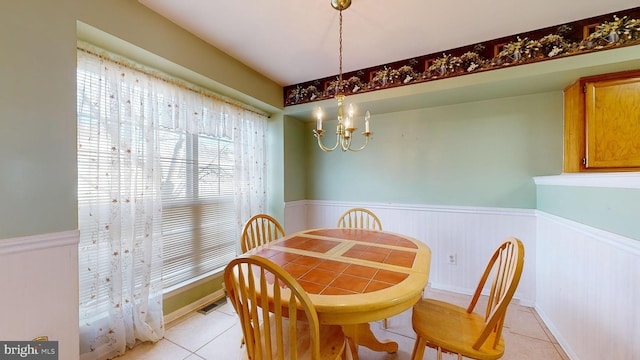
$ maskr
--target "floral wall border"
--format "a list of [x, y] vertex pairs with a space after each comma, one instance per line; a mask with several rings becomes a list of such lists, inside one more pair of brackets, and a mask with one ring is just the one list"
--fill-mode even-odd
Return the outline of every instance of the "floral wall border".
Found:
[[[343, 74], [341, 92], [345, 94], [354, 94], [419, 83], [484, 71], [548, 60], [633, 45], [640, 44], [640, 7], [629, 9], [565, 24], [505, 37], [446, 51], [441, 54], [435, 53], [347, 73]], [[333, 98], [340, 88], [337, 76], [329, 77], [284, 87], [284, 106], [294, 105]]]

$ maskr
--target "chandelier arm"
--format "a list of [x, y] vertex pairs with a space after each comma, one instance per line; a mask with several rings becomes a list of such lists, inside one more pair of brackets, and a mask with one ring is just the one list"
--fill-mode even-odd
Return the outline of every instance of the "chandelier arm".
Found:
[[336, 136], [336, 142], [334, 146], [330, 148], [325, 146], [322, 142], [321, 137], [322, 139], [322, 137], [321, 133], [320, 136], [314, 129], [314, 136], [317, 138], [319, 147], [325, 152], [330, 152], [336, 149], [340, 143], [340, 136], [338, 133]]
[[349, 150], [353, 152], [358, 152], [364, 149], [367, 145], [370, 137], [365, 135], [365, 142], [360, 148], [354, 149], [350, 147], [349, 147], [348, 151]]

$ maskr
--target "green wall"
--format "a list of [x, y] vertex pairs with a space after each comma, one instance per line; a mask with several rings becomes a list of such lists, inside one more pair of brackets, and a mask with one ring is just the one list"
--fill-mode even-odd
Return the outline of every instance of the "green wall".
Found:
[[[563, 92], [548, 92], [539, 94], [497, 99], [383, 114], [373, 114], [370, 128], [374, 135], [366, 150], [358, 153], [342, 152], [323, 153], [315, 144], [311, 131], [314, 123], [307, 123], [307, 138], [310, 163], [306, 199], [366, 202], [528, 208], [536, 208], [536, 191], [532, 176], [560, 173], [562, 168], [563, 118]], [[336, 140], [329, 135], [326, 145], [332, 145]], [[336, 125], [326, 122], [326, 130]]]
[[308, 147], [304, 144], [308, 141], [314, 140], [312, 133], [307, 128], [305, 123], [289, 116], [285, 116], [284, 137], [285, 171], [284, 177], [286, 185], [284, 189], [285, 196], [284, 197], [285, 201], [293, 201], [306, 199], [305, 193], [307, 173], [312, 168], [306, 160], [308, 157]]
[[282, 107], [282, 87], [190, 34], [133, 0], [60, 0], [53, 2], [46, 0], [24, 0], [20, 1], [4, 1], [0, 13], [0, 42], [2, 49], [0, 72], [0, 120], [2, 127], [0, 136], [0, 239], [77, 229], [76, 160], [76, 44], [79, 37], [89, 36], [91, 41], [101, 46], [117, 46], [129, 56], [152, 66], [170, 66], [163, 70], [249, 103], [268, 112], [280, 112]]
[[0, 72], [0, 124], [0, 238], [39, 234], [77, 229], [76, 172], [75, 46], [76, 42], [75, 18], [69, 14], [69, 1], [61, 1], [52, 6], [47, 1], [4, 1], [0, 11], [0, 42], [2, 49]]
[[638, 223], [640, 216], [640, 189], [562, 186], [538, 186], [537, 196], [538, 200], [538, 209], [545, 212], [631, 238], [640, 241], [640, 227]]
[[[251, 105], [271, 114], [269, 143], [272, 168], [268, 176], [270, 196], [269, 211], [283, 215], [282, 124], [282, 87], [192, 35], [133, 0], [60, 0], [53, 2], [46, 0], [3, 1], [0, 17], [0, 42], [2, 49], [0, 72], [0, 124], [0, 200], [0, 239], [56, 232], [77, 229], [76, 98], [76, 45], [78, 40], [84, 40]], [[222, 287], [219, 277], [164, 301], [165, 311], [172, 312]]]
[[268, 132], [268, 139], [267, 143], [269, 155], [268, 153], [267, 195], [268, 207], [267, 212], [276, 218], [282, 224], [284, 224], [285, 182], [283, 178], [286, 167], [285, 168], [284, 131], [284, 124], [283, 115], [280, 113], [271, 117], [269, 121]]

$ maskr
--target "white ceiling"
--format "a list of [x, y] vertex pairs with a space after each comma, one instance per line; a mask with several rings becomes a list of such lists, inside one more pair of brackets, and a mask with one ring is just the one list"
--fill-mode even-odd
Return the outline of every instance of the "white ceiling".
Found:
[[[640, 0], [540, 0], [534, 1], [500, 0], [437, 1], [433, 0], [353, 0], [351, 7], [343, 12], [343, 72], [347, 72], [420, 56], [516, 34], [636, 7], [640, 5]], [[283, 86], [291, 85], [338, 74], [338, 12], [331, 7], [330, 0], [242, 0], [232, 1], [192, 0], [138, 0], [144, 5]]]

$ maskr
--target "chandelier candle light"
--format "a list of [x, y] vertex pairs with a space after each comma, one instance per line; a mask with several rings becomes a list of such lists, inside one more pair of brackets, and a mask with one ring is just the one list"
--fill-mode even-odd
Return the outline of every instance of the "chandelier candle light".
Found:
[[335, 97], [338, 103], [337, 114], [338, 125], [336, 131], [336, 144], [330, 148], [325, 146], [322, 142], [323, 133], [322, 124], [322, 111], [319, 107], [316, 112], [317, 124], [314, 135], [318, 140], [318, 144], [321, 149], [326, 152], [330, 152], [340, 147], [342, 151], [359, 151], [363, 149], [367, 146], [371, 133], [369, 127], [370, 112], [367, 111], [364, 118], [365, 122], [365, 130], [362, 134], [365, 138], [365, 143], [359, 148], [351, 148], [352, 135], [356, 129], [354, 125], [354, 108], [350, 104], [346, 118], [343, 113], [343, 104], [345, 97], [342, 91], [343, 87], [342, 64], [342, 11], [348, 8], [351, 4], [351, 0], [331, 0], [331, 4], [333, 8], [339, 11], [339, 70], [338, 83]]

